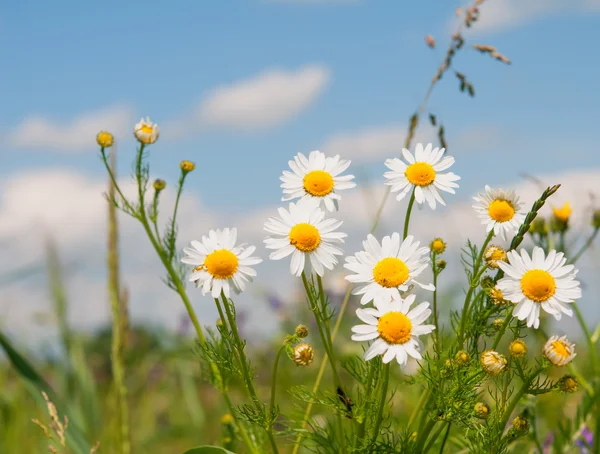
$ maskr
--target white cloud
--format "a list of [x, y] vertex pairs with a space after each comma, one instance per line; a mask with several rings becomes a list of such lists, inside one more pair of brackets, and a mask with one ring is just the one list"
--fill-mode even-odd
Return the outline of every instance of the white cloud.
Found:
[[104, 128], [120, 138], [133, 128], [133, 113], [131, 109], [125, 106], [114, 106], [104, 109], [83, 113], [69, 121], [60, 122], [42, 115], [32, 115], [25, 118], [9, 136], [9, 143], [13, 146], [21, 148], [28, 148], [51, 149], [63, 152], [76, 152], [85, 151], [96, 146], [95, 141], [96, 134]]
[[[503, 31], [521, 26], [531, 22], [555, 15], [560, 14], [593, 11], [597, 9], [600, 4], [597, 0], [530, 0], [526, 1], [516, 0], [495, 0], [484, 2], [480, 7], [480, 18], [473, 27], [472, 32], [475, 34], [480, 34]], [[451, 21], [454, 25], [450, 28], [454, 31], [457, 19], [455, 18]]]
[[330, 78], [330, 71], [322, 65], [309, 65], [294, 71], [275, 69], [268, 69], [249, 79], [218, 87], [204, 98], [198, 108], [198, 118], [201, 125], [221, 127], [239, 130], [268, 128], [279, 125], [289, 120], [311, 105], [322, 92]]

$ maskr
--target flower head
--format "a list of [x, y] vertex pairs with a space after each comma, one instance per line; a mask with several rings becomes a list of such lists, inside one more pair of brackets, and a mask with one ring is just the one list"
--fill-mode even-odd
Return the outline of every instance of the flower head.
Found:
[[498, 281], [497, 287], [502, 291], [505, 299], [517, 305], [512, 313], [520, 320], [527, 320], [527, 327], [539, 328], [540, 308], [553, 316], [556, 320], [560, 320], [563, 313], [571, 317], [573, 312], [567, 305], [581, 297], [581, 290], [578, 283], [575, 279], [577, 272], [573, 265], [565, 265], [566, 259], [563, 253], [551, 250], [546, 258], [543, 248], [534, 247], [531, 258], [525, 249], [521, 249], [520, 255], [515, 251], [508, 252], [509, 263], [498, 262], [500, 269], [505, 273], [505, 277]]
[[549, 229], [546, 221], [543, 217], [537, 216], [530, 225], [529, 230], [530, 234], [534, 234], [536, 233], [542, 236], [548, 235]]
[[489, 245], [484, 252], [484, 259], [489, 267], [495, 269], [499, 268], [498, 262], [500, 261], [507, 262], [507, 254], [506, 250], [499, 246], [493, 245]]
[[314, 351], [311, 345], [304, 343], [300, 343], [295, 346], [293, 350], [293, 359], [296, 364], [300, 366], [307, 366], [311, 364], [314, 358]]
[[302, 200], [297, 203], [289, 203], [289, 209], [279, 208], [279, 218], [271, 217], [264, 225], [265, 230], [274, 235], [264, 240], [266, 248], [276, 250], [271, 253], [269, 259], [278, 260], [291, 255], [290, 272], [296, 276], [300, 276], [302, 272], [311, 268], [319, 275], [323, 275], [326, 269], [331, 270], [338, 262], [336, 256], [344, 253], [333, 244], [342, 243], [347, 234], [335, 231], [341, 226], [342, 222], [334, 219], [325, 219], [325, 212], [318, 207], [318, 203], [308, 200]]
[[495, 235], [502, 234], [503, 237], [515, 234], [525, 219], [525, 213], [520, 212], [523, 205], [513, 190], [504, 190], [500, 188], [494, 189], [486, 185], [484, 192], [479, 194], [473, 198], [476, 202], [472, 207], [477, 211], [482, 223], [486, 225], [487, 232], [494, 230]]
[[112, 134], [106, 131], [101, 131], [96, 135], [96, 140], [99, 146], [103, 148], [111, 148], [114, 142], [114, 138]]
[[522, 416], [516, 416], [513, 420], [513, 427], [516, 431], [520, 432], [524, 432], [528, 430], [529, 428], [529, 423], [527, 419]]
[[301, 324], [297, 326], [295, 330], [295, 335], [300, 338], [304, 338], [308, 336], [308, 328], [304, 325]]
[[284, 171], [281, 179], [284, 196], [281, 201], [288, 201], [296, 198], [307, 199], [316, 199], [323, 204], [328, 211], [338, 211], [338, 201], [342, 197], [335, 192], [355, 187], [355, 183], [351, 181], [355, 177], [351, 175], [340, 175], [350, 166], [350, 161], [341, 159], [339, 155], [332, 157], [326, 157], [321, 151], [312, 151], [307, 158], [304, 154], [298, 153], [293, 160], [289, 161], [289, 165], [292, 171]]
[[435, 238], [430, 244], [430, 251], [436, 254], [441, 254], [445, 251], [446, 247], [446, 243], [440, 238]]
[[138, 141], [143, 144], [153, 144], [159, 137], [159, 132], [158, 125], [151, 122], [150, 118], [146, 117], [145, 121], [143, 118], [135, 125], [134, 134]]
[[386, 180], [385, 184], [391, 186], [391, 192], [398, 192], [396, 199], [400, 202], [413, 188], [416, 203], [422, 204], [426, 201], [432, 209], [436, 209], [436, 201], [443, 205], [446, 204], [439, 191], [443, 191], [454, 194], [454, 188], [458, 187], [457, 181], [461, 178], [452, 172], [441, 173], [454, 164], [454, 158], [449, 156], [442, 158], [445, 148], [433, 148], [433, 144], [427, 144], [425, 148], [420, 142], [416, 146], [414, 155], [408, 150], [403, 148], [403, 156], [407, 163], [398, 158], [388, 159], [384, 164], [391, 170], [384, 174]]
[[352, 326], [352, 340], [359, 341], [369, 341], [375, 339], [364, 355], [364, 359], [367, 361], [379, 355], [383, 355], [382, 362], [388, 363], [395, 358], [402, 367], [406, 366], [409, 355], [418, 360], [422, 359], [420, 352], [424, 347], [418, 336], [431, 333], [435, 329], [435, 325], [424, 325], [423, 323], [432, 314], [428, 302], [423, 302], [411, 310], [411, 306], [417, 297], [413, 294], [404, 299], [399, 297], [387, 302], [383, 302], [375, 308], [358, 309], [355, 314], [366, 324]]
[[504, 304], [506, 302], [504, 298], [504, 296], [501, 290], [496, 286], [491, 289], [489, 293], [490, 299], [491, 300], [493, 304], [498, 305]]
[[363, 244], [364, 250], [357, 253], [353, 256], [347, 257], [344, 267], [354, 273], [346, 276], [347, 280], [361, 285], [357, 286], [353, 293], [358, 295], [362, 295], [361, 304], [365, 304], [373, 300], [377, 306], [380, 302], [388, 303], [393, 299], [400, 299], [400, 292], [406, 291], [411, 283], [416, 283], [425, 289], [433, 291], [435, 287], [431, 284], [421, 284], [414, 279], [429, 266], [428, 247], [419, 248], [420, 243], [410, 235], [401, 242], [399, 233], [394, 233], [390, 236], [385, 236], [380, 244], [373, 235], [369, 234]]
[[575, 350], [575, 344], [569, 342], [566, 335], [561, 337], [555, 336], [550, 337], [543, 347], [543, 354], [551, 363], [557, 366], [564, 366], [570, 363], [576, 355]]
[[493, 375], [497, 375], [504, 371], [507, 365], [507, 361], [505, 357], [501, 354], [495, 351], [487, 350], [481, 353], [480, 362], [483, 368], [488, 374]]
[[471, 359], [469, 353], [464, 350], [462, 350], [456, 353], [455, 359], [456, 363], [461, 366], [464, 366], [469, 364]]
[[512, 357], [516, 358], [520, 358], [524, 356], [527, 352], [527, 346], [525, 342], [521, 339], [516, 339], [510, 344], [509, 348], [509, 352]]
[[195, 282], [198, 288], [202, 289], [203, 294], [211, 293], [213, 298], [218, 298], [222, 291], [228, 299], [230, 295], [230, 288], [233, 284], [234, 292], [239, 293], [245, 290], [246, 283], [252, 280], [256, 273], [251, 266], [262, 262], [262, 259], [250, 256], [255, 250], [255, 246], [235, 245], [237, 238], [237, 229], [226, 228], [222, 230], [210, 230], [208, 236], [203, 236], [201, 241], [191, 241], [191, 247], [184, 248], [184, 256], [180, 261], [195, 266], [189, 280]]

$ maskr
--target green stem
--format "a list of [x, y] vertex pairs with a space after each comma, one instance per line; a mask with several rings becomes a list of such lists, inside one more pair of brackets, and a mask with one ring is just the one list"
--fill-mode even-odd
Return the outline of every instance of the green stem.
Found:
[[[101, 147], [101, 152], [104, 164], [111, 181], [114, 188], [117, 192], [125, 205], [131, 214], [136, 213], [132, 206], [122, 192], [116, 181], [115, 176], [108, 162], [107, 157], [105, 153], [105, 149]], [[111, 203], [113, 199], [112, 198]]]
[[389, 383], [390, 373], [390, 363], [386, 363], [383, 368], [383, 380], [381, 388], [381, 392], [377, 416], [374, 429], [371, 440], [369, 446], [372, 447], [375, 443], [378, 437], [383, 418], [383, 413], [385, 406], [387, 398], [387, 392]]
[[439, 325], [437, 301], [437, 281], [438, 273], [436, 261], [437, 254], [434, 252], [432, 255], [433, 284], [435, 288], [433, 295], [433, 311], [435, 330], [434, 338], [436, 343], [437, 351], [440, 352], [441, 350], [441, 338]]
[[500, 430], [504, 431], [504, 429], [512, 413], [516, 407], [519, 401], [525, 394], [530, 385], [534, 378], [538, 376], [543, 368], [539, 367], [528, 376], [517, 393], [511, 400], [504, 413], [499, 425]]
[[437, 422], [433, 420], [429, 420], [422, 429], [422, 431], [420, 427], [417, 433], [417, 440], [415, 450], [415, 452], [421, 453], [426, 452], [423, 447], [432, 429]]
[[473, 269], [474, 278], [470, 283], [461, 317], [459, 336], [458, 337], [459, 346], [462, 346], [464, 339], [464, 333], [466, 325], [466, 320], [468, 316], [469, 307], [473, 292], [478, 285], [478, 281], [477, 278], [480, 277], [480, 268], [485, 250], [494, 235], [494, 230], [492, 229], [486, 238], [480, 250]]
[[[129, 411], [127, 403], [127, 390], [124, 379], [125, 375], [123, 358], [124, 324], [122, 318], [122, 304], [120, 292], [119, 271], [118, 230], [116, 206], [109, 202], [108, 257], [108, 282], [113, 321], [112, 332], [112, 339], [111, 358], [118, 411], [120, 451], [121, 454], [129, 454], [131, 450], [129, 419]], [[111, 181], [109, 192], [110, 196], [114, 198], [115, 186]], [[114, 154], [112, 156], [111, 165], [113, 171], [115, 165]]]
[[[447, 429], [444, 436], [440, 449], [439, 454], [443, 454], [444, 449], [451, 429], [451, 423], [448, 423]], [[542, 454], [542, 451], [540, 451], [540, 454]]]
[[576, 263], [578, 260], [586, 250], [590, 247], [598, 233], [600, 229], [600, 228], [595, 228], [593, 232], [581, 248], [570, 261], [569, 263], [572, 264]]
[[593, 340], [584, 318], [577, 304], [578, 303], [573, 302], [572, 306], [586, 338], [588, 345], [589, 350], [590, 348], [591, 364], [592, 368], [593, 376], [597, 376], [598, 372], [597, 357], [595, 344]]
[[426, 391], [422, 393], [420, 398], [411, 415], [409, 419], [407, 427], [410, 429], [415, 421], [418, 414], [420, 410], [429, 396], [429, 390], [426, 390]]
[[[230, 330], [234, 340], [243, 377], [250, 397], [259, 414], [264, 412], [264, 408], [257, 395], [253, 382], [244, 351], [244, 346], [238, 331], [235, 317], [228, 301], [223, 292], [221, 292], [221, 298], [226, 314]], [[273, 452], [278, 453], [277, 445], [271, 428], [266, 430]]]
[[[441, 433], [444, 428], [443, 424], [439, 426], [438, 427], [429, 440], [425, 446], [423, 453], [424, 452], [428, 452], [429, 450], [433, 445]], [[449, 431], [449, 428], [450, 424], [447, 424], [448, 429]]]
[[158, 203], [160, 191], [155, 191], [153, 199], [152, 214], [150, 218], [154, 228], [154, 232], [157, 239], [160, 243], [160, 235], [157, 223], [158, 211]]
[[187, 173], [182, 171], [182, 173], [179, 180], [178, 189], [174, 206], [173, 214], [172, 216], [170, 230], [173, 240], [173, 244], [170, 244], [168, 253], [170, 262], [172, 261], [175, 250], [174, 237], [175, 239], [175, 230], [176, 218], [178, 210], [178, 207], [183, 187], [185, 179]]
[[413, 188], [407, 209], [404, 226], [403, 235], [403, 240], [404, 238], [405, 240], [408, 235], [409, 226], [410, 218], [412, 210], [415, 200], [415, 191]]
[[274, 361], [272, 373], [271, 388], [271, 393], [269, 409], [269, 414], [272, 415], [275, 405], [276, 390], [277, 376], [277, 372], [279, 360], [281, 356], [282, 352], [284, 352], [287, 344], [283, 344], [279, 349], [277, 353]]

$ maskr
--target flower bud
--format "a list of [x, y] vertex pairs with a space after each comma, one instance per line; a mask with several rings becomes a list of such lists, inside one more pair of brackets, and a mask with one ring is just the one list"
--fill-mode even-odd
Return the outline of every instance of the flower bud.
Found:
[[195, 168], [195, 163], [194, 163], [190, 161], [184, 160], [180, 162], [180, 167], [183, 173], [188, 173], [194, 170]]
[[295, 335], [300, 338], [306, 338], [308, 335], [308, 328], [304, 325], [301, 324], [297, 326], [295, 330]]
[[505, 370], [507, 363], [506, 358], [501, 354], [495, 351], [488, 350], [481, 353], [480, 362], [485, 372], [491, 375], [497, 375], [501, 373]]
[[150, 118], [148, 117], [144, 120], [143, 118], [135, 125], [134, 130], [134, 135], [139, 142], [146, 145], [153, 144], [158, 140], [159, 136], [159, 132], [158, 125], [151, 122]]
[[529, 232], [532, 234], [536, 234], [536, 233], [542, 236], [543, 236], [547, 235], [549, 231], [548, 226], [545, 219], [539, 216], [534, 219], [529, 228]]
[[516, 339], [510, 344], [509, 348], [509, 352], [512, 357], [519, 358], [524, 357], [527, 352], [527, 346], [525, 342], [521, 339]]
[[460, 366], [465, 366], [469, 364], [471, 359], [469, 354], [466, 351], [462, 350], [456, 353], [455, 359], [456, 363]]
[[231, 425], [234, 423], [234, 419], [232, 415], [230, 413], [226, 413], [221, 419], [221, 423], [224, 425]]
[[430, 244], [430, 249], [433, 253], [437, 254], [441, 254], [445, 251], [446, 247], [446, 243], [440, 238], [435, 238]]
[[507, 262], [507, 254], [506, 250], [499, 246], [495, 245], [491, 245], [486, 248], [484, 254], [484, 259], [489, 267], [495, 269], [499, 268], [498, 262]]
[[514, 418], [512, 423], [513, 427], [516, 431], [520, 433], [524, 433], [528, 431], [529, 429], [529, 423], [527, 419], [522, 416], [518, 416]]
[[500, 330], [504, 324], [505, 320], [501, 318], [500, 318], [493, 320], [493, 326], [496, 330]]
[[489, 415], [490, 411], [490, 409], [488, 405], [482, 402], [477, 402], [474, 407], [474, 412], [477, 417], [481, 419], [487, 419]]
[[160, 179], [156, 179], [153, 183], [153, 186], [156, 192], [159, 192], [166, 188], [166, 183], [165, 181]]
[[101, 131], [96, 135], [96, 140], [99, 146], [103, 148], [111, 148], [114, 142], [114, 138], [113, 135], [106, 131]]
[[569, 375], [565, 375], [559, 380], [558, 385], [559, 389], [566, 393], [572, 393], [576, 392], [579, 388], [579, 384], [575, 376]]
[[446, 267], [447, 266], [447, 262], [445, 260], [441, 259], [439, 259], [436, 263], [437, 268], [439, 272], [443, 271]]

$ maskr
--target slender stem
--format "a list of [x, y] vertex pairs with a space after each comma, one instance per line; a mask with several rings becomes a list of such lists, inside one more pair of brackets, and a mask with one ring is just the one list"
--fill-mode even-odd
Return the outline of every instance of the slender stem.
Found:
[[429, 390], [426, 390], [426, 391], [422, 393], [420, 398], [411, 415], [409, 419], [407, 427], [410, 429], [416, 419], [417, 415], [425, 402], [425, 400], [427, 400], [429, 396]]
[[376, 441], [378, 437], [383, 418], [383, 413], [385, 406], [387, 398], [387, 392], [389, 383], [390, 373], [390, 366], [391, 362], [384, 365], [380, 399], [379, 404], [377, 416], [374, 429], [371, 440], [369, 446], [372, 447]]
[[[173, 239], [175, 238], [175, 230], [176, 220], [178, 209], [178, 207], [183, 187], [185, 179], [187, 173], [182, 171], [181, 176], [179, 180], [178, 189], [174, 206], [173, 215], [172, 215], [170, 231]], [[175, 244], [170, 244], [168, 253], [169, 255], [169, 260], [172, 260], [174, 254], [175, 248]]]
[[136, 213], [132, 206], [122, 192], [116, 181], [115, 176], [109, 164], [105, 153], [105, 149], [101, 147], [101, 152], [104, 164], [111, 181], [114, 188], [117, 192], [125, 205], [131, 213]]
[[[229, 325], [236, 347], [242, 373], [248, 392], [253, 403], [259, 413], [263, 412], [264, 408], [257, 395], [243, 349], [244, 349], [243, 343], [238, 331], [235, 317], [228, 301], [223, 292], [221, 292], [221, 297]], [[271, 428], [266, 430], [273, 452], [278, 453], [277, 445]]]
[[500, 429], [503, 431], [512, 413], [520, 400], [526, 392], [534, 378], [539, 375], [542, 369], [541, 367], [538, 367], [526, 378], [521, 387], [517, 393], [511, 400], [509, 404], [504, 412], [502, 419], [499, 424]]
[[461, 317], [460, 328], [458, 339], [460, 347], [463, 344], [465, 327], [472, 295], [475, 289], [478, 285], [477, 281], [480, 276], [480, 268], [485, 250], [494, 235], [494, 230], [492, 229], [486, 238], [481, 248], [473, 268], [474, 279], [470, 283]]
[[[429, 420], [422, 429], [420, 427], [417, 433], [417, 440], [415, 450], [415, 452], [421, 453], [426, 452], [423, 447], [428, 437], [431, 432], [431, 430], [435, 425], [437, 421], [433, 420]], [[425, 419], [421, 420], [424, 421]]]
[[410, 218], [412, 210], [415, 200], [415, 189], [413, 189], [409, 202], [407, 209], [404, 226], [403, 235], [403, 240], [404, 238], [405, 240], [408, 235], [409, 226]]
[[506, 317], [502, 326], [497, 334], [493, 344], [492, 349], [495, 350], [498, 346], [503, 336], [513, 317], [512, 318], [512, 313], [515, 307], [511, 307], [508, 311], [506, 315]]
[[283, 344], [279, 349], [276, 355], [273, 366], [272, 372], [271, 389], [271, 393], [269, 409], [269, 414], [272, 414], [275, 406], [276, 389], [277, 377], [277, 372], [279, 360], [286, 347], [286, 344]]
[[[438, 427], [429, 440], [425, 446], [423, 453], [424, 452], [428, 452], [429, 450], [433, 445], [441, 433], [444, 428], [443, 424], [439, 426]], [[450, 425], [451, 424], [447, 424], [448, 430]]]
[[433, 311], [435, 330], [434, 338], [435, 340], [438, 352], [441, 351], [441, 338], [439, 325], [437, 301], [437, 288], [438, 290], [437, 282], [438, 272], [436, 260], [437, 255], [434, 251], [432, 254], [433, 286], [435, 287], [433, 295]]
[[[370, 361], [368, 364], [369, 371], [367, 376], [366, 385], [365, 396], [364, 401], [368, 404], [371, 397], [371, 391], [375, 388], [371, 386], [371, 383], [376, 366], [374, 361]], [[362, 421], [358, 427], [356, 441], [355, 446], [364, 438], [366, 422], [367, 418], [364, 416]]]
[[598, 233], [600, 229], [600, 228], [595, 228], [593, 232], [581, 248], [574, 256], [570, 261], [570, 264], [575, 264], [578, 260], [586, 250], [590, 247]]
[[222, 394], [228, 408], [229, 412], [234, 418], [238, 431], [250, 453], [259, 454], [255, 447], [253, 442], [250, 438], [243, 424], [236, 415], [235, 408], [227, 392], [223, 392]]
[[160, 191], [155, 191], [153, 199], [152, 211], [151, 220], [154, 228], [154, 232], [158, 241], [160, 242], [160, 235], [157, 223], [158, 211], [158, 204]]
[[[109, 202], [108, 255], [108, 282], [113, 321], [112, 332], [112, 339], [111, 358], [118, 413], [120, 450], [120, 454], [129, 454], [131, 450], [129, 419], [129, 411], [127, 403], [127, 390], [124, 378], [125, 376], [123, 356], [124, 342], [124, 324], [122, 319], [123, 311], [120, 291], [119, 272], [118, 229], [116, 206]], [[109, 191], [110, 197], [114, 197], [115, 187], [111, 180]], [[115, 169], [114, 153], [111, 157], [111, 171]]]
[[[451, 429], [451, 423], [448, 423], [448, 424], [440, 449], [439, 454], [443, 454], [444, 449]], [[542, 451], [540, 451], [540, 454], [542, 454]]]
[[597, 376], [598, 372], [597, 356], [596, 351], [596, 347], [591, 334], [588, 328], [584, 318], [577, 304], [578, 303], [573, 302], [572, 306], [575, 312], [577, 318], [580, 324], [585, 336], [588, 343], [588, 348], [590, 349], [591, 363], [593, 374], [593, 376]]

